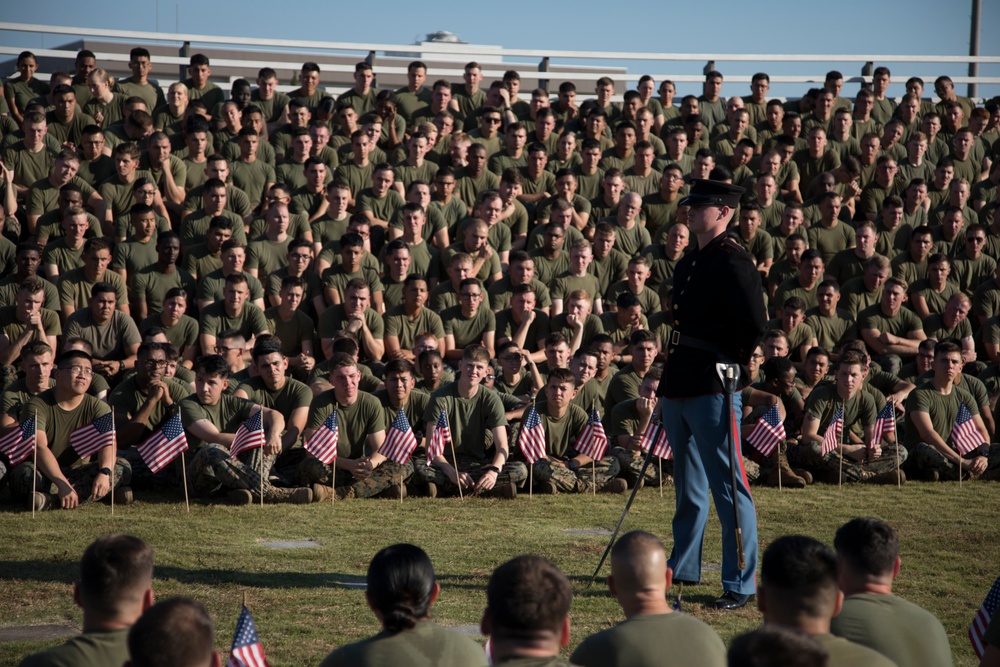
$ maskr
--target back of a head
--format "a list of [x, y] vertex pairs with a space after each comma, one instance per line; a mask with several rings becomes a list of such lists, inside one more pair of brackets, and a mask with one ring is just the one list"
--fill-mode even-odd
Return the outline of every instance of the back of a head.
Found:
[[521, 555], [497, 567], [491, 576], [487, 588], [487, 610], [490, 620], [490, 633], [493, 640], [532, 641], [554, 635], [558, 637], [569, 611], [572, 597], [572, 590], [568, 579], [558, 568], [545, 558], [535, 555]]
[[149, 608], [129, 630], [128, 645], [132, 667], [208, 667], [213, 664], [215, 626], [205, 607], [199, 601], [181, 597], [175, 597], [160, 602]]
[[727, 667], [827, 667], [829, 660], [828, 652], [811, 636], [792, 630], [776, 626], [766, 626], [736, 637], [730, 645], [727, 656]]
[[634, 594], [646, 591], [661, 591], [666, 589], [666, 556], [663, 544], [655, 535], [644, 531], [632, 531], [622, 536], [615, 544], [611, 552], [611, 569], [617, 591], [621, 594]]
[[761, 579], [762, 597], [766, 598], [765, 621], [776, 620], [787, 625], [795, 625], [798, 619], [831, 619], [837, 606], [838, 582], [836, 557], [832, 549], [812, 538], [800, 535], [782, 536], [770, 544], [763, 554], [761, 565]]
[[899, 544], [897, 535], [890, 525], [877, 518], [855, 518], [842, 526], [835, 532], [834, 547], [843, 565], [847, 566], [851, 572], [858, 576], [876, 578], [892, 574], [896, 559], [899, 554]]
[[413, 628], [417, 621], [428, 616], [434, 594], [436, 582], [432, 564], [427, 554], [420, 548], [411, 544], [396, 544], [383, 549], [376, 554], [370, 563], [367, 574], [367, 595], [370, 602], [380, 613], [385, 630], [393, 633]]
[[130, 611], [142, 603], [144, 597], [152, 582], [153, 564], [153, 553], [151, 547], [140, 538], [125, 534], [102, 536], [88, 546], [81, 559], [79, 586], [82, 606], [87, 612], [107, 618], [111, 618]]

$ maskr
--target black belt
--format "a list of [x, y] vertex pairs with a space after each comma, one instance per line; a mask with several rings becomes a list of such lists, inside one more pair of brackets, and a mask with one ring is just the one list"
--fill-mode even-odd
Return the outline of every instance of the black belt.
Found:
[[706, 341], [686, 335], [682, 334], [677, 330], [672, 330], [670, 338], [670, 344], [674, 346], [680, 346], [693, 348], [714, 353], [719, 353], [722, 351], [720, 346], [714, 342]]

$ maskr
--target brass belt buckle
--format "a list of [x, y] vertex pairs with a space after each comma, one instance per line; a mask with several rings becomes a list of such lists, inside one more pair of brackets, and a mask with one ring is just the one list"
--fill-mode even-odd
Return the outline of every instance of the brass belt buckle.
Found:
[[679, 331], [675, 329], [671, 333], [670, 341], [671, 345], [676, 346], [680, 346], [680, 337], [681, 335]]

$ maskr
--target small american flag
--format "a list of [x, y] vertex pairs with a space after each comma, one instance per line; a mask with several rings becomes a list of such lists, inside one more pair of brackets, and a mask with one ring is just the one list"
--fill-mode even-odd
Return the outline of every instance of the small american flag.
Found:
[[522, 427], [519, 437], [519, 446], [525, 458], [530, 465], [541, 459], [546, 458], [545, 433], [538, 413], [534, 405], [532, 405]]
[[19, 425], [19, 428], [13, 430], [0, 440], [0, 452], [6, 454], [11, 466], [15, 466], [22, 462], [34, 451], [36, 444], [36, 421], [34, 415]]
[[229, 451], [234, 458], [243, 452], [262, 447], [265, 441], [262, 416], [262, 409], [258, 409], [257, 412], [248, 419], [238, 428]]
[[338, 413], [335, 408], [323, 423], [305, 443], [304, 448], [318, 459], [325, 465], [329, 465], [338, 457], [339, 431]]
[[975, 616], [969, 628], [969, 636], [974, 650], [979, 658], [983, 656], [985, 649], [983, 638], [992, 618], [1000, 604], [1000, 577], [994, 583]]
[[108, 413], [83, 426], [76, 429], [70, 434], [69, 442], [72, 447], [82, 459], [86, 459], [104, 448], [115, 444], [114, 420], [113, 413]]
[[663, 459], [668, 459], [672, 458], [672, 450], [665, 432], [661, 423], [651, 420], [645, 430], [640, 441], [640, 446], [643, 451], [648, 451], [652, 445], [654, 455]]
[[243, 606], [235, 631], [230, 656], [226, 667], [269, 667], [251, 615], [247, 607]]
[[979, 447], [983, 444], [983, 439], [981, 434], [977, 429], [971, 413], [964, 403], [960, 403], [958, 413], [951, 434], [951, 439], [956, 448], [962, 455], [966, 455]]
[[396, 462], [404, 466], [418, 445], [409, 421], [401, 406], [388, 430], [381, 452], [388, 459]]
[[892, 402], [887, 402], [880, 412], [878, 413], [874, 428], [873, 440], [872, 445], [880, 444], [885, 435], [890, 434], [896, 435], [896, 427], [894, 407]]
[[604, 457], [608, 444], [608, 440], [605, 430], [595, 407], [593, 407], [591, 414], [586, 427], [577, 440], [576, 450], [580, 453], [596, 461], [600, 460]]
[[843, 406], [839, 406], [834, 416], [834, 420], [828, 427], [825, 434], [822, 445], [822, 454], [825, 455], [835, 450], [840, 444], [842, 436], [844, 423], [844, 413]]
[[188, 444], [179, 413], [171, 417], [152, 435], [136, 448], [151, 472], [156, 473], [163, 469], [180, 454], [188, 449]]
[[443, 408], [437, 422], [431, 439], [426, 448], [428, 465], [432, 465], [434, 460], [440, 456], [444, 456], [445, 446], [452, 443], [452, 437], [447, 418], [446, 412]]
[[747, 438], [747, 442], [760, 452], [765, 457], [770, 457], [775, 449], [786, 436], [786, 432], [776, 403], [765, 412]]

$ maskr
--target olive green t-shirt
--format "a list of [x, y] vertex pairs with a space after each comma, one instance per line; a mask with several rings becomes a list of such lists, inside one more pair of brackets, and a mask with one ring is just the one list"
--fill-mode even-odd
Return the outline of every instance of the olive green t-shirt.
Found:
[[472, 317], [465, 317], [461, 311], [461, 306], [455, 306], [442, 311], [441, 316], [444, 326], [445, 335], [450, 334], [454, 336], [455, 347], [460, 349], [473, 344], [480, 343], [485, 333], [494, 332], [496, 328], [496, 315], [489, 309], [481, 305]]
[[[180, 402], [180, 412], [190, 446], [192, 450], [200, 449], [205, 443], [192, 435], [189, 429], [190, 425], [200, 420], [207, 420], [217, 428], [220, 433], [235, 434], [241, 424], [249, 418], [257, 405], [251, 401], [238, 398], [229, 393], [223, 393], [218, 403], [212, 406], [204, 405], [196, 394], [192, 394]], [[234, 380], [230, 379], [230, 385], [234, 384]]]
[[257, 269], [259, 276], [265, 276], [282, 268], [287, 265], [286, 256], [288, 252], [288, 245], [294, 237], [287, 235], [283, 241], [273, 241], [265, 237], [258, 238], [251, 242], [247, 249], [245, 269]]
[[200, 279], [215, 271], [220, 270], [222, 266], [221, 257], [221, 252], [216, 254], [211, 253], [206, 243], [197, 243], [189, 246], [184, 253], [182, 265], [185, 270], [190, 274]]
[[[210, 301], [215, 302], [224, 298], [224, 291], [226, 280], [223, 270], [220, 268], [207, 275], [201, 275], [198, 281], [196, 297], [198, 301]], [[243, 274], [246, 278], [249, 291], [247, 301], [252, 302], [263, 298], [263, 288], [260, 282], [256, 277], [244, 272]]]
[[[500, 280], [491, 284], [487, 290], [489, 296], [490, 308], [496, 312], [510, 307], [510, 300], [512, 287], [509, 276], [505, 276]], [[530, 284], [536, 296], [536, 307], [548, 310], [551, 305], [551, 297], [548, 287], [542, 282], [536, 278], [532, 278]]]
[[412, 319], [406, 315], [404, 306], [400, 305], [387, 311], [383, 317], [384, 327], [384, 335], [397, 337], [400, 347], [407, 350], [412, 349], [418, 335], [425, 333], [431, 333], [437, 338], [444, 338], [445, 332], [441, 317], [426, 306], [422, 307], [420, 312], [416, 318]]
[[[550, 332], [550, 317], [544, 310], [535, 309], [535, 318], [529, 326], [524, 342], [524, 349], [530, 352], [544, 350], [544, 341]], [[512, 312], [509, 308], [496, 313], [495, 317], [496, 329], [495, 341], [508, 340], [513, 340], [520, 326], [514, 321]]]
[[111, 409], [107, 404], [89, 395], [84, 395], [81, 403], [71, 411], [64, 410], [57, 403], [54, 389], [49, 389], [29, 400], [22, 409], [20, 420], [25, 421], [35, 414], [37, 430], [46, 434], [48, 447], [57, 461], [61, 469], [65, 470], [81, 461], [79, 456], [69, 443], [71, 434], [78, 428], [89, 424], [98, 418], [109, 413]]
[[[5, 306], [0, 308], [0, 330], [10, 342], [15, 341], [27, 329], [27, 325], [16, 318], [16, 306]], [[53, 311], [43, 307], [40, 312], [43, 327], [47, 335], [58, 336], [63, 333], [58, 314]]]
[[[87, 308], [91, 299], [91, 290], [98, 281], [89, 281], [84, 274], [84, 267], [71, 270], [60, 276], [58, 287], [61, 305], [69, 305], [78, 310]], [[118, 305], [128, 305], [127, 291], [123, 280], [120, 275], [107, 269], [101, 281], [109, 283], [115, 290]]]
[[238, 388], [246, 392], [250, 401], [278, 411], [287, 417], [295, 410], [304, 407], [309, 407], [313, 398], [312, 392], [307, 385], [292, 378], [286, 378], [284, 386], [278, 390], [270, 390], [260, 377], [251, 377], [250, 379], [240, 384]]
[[[446, 411], [449, 425], [456, 454], [464, 454], [481, 461], [486, 460], [486, 434], [495, 428], [507, 426], [507, 421], [503, 404], [498, 394], [480, 386], [473, 397], [467, 399], [460, 396], [458, 392], [458, 381], [443, 386], [433, 392], [424, 414], [424, 423], [429, 424], [436, 424], [442, 410]], [[451, 452], [446, 450], [445, 457], [450, 458]]]
[[228, 329], [237, 329], [248, 341], [252, 337], [268, 331], [268, 326], [262, 310], [248, 301], [244, 303], [239, 314], [231, 317], [226, 311], [223, 302], [217, 302], [212, 304], [204, 310], [201, 316], [201, 333], [214, 336]]
[[406, 665], [410, 667], [485, 667], [488, 663], [483, 648], [470, 638], [455, 631], [441, 627], [429, 620], [420, 620], [414, 628], [394, 633], [383, 631], [367, 639], [340, 647], [331, 653], [321, 662], [320, 667], [379, 667], [385, 665]]
[[163, 328], [170, 343], [182, 353], [187, 346], [196, 345], [198, 340], [199, 328], [198, 321], [187, 315], [182, 315], [176, 324], [168, 327], [162, 320], [158, 313], [145, 318], [139, 325], [140, 334], [150, 328], [155, 327]]
[[613, 627], [589, 636], [575, 649], [570, 658], [571, 663], [587, 667], [628, 667], [638, 665], [661, 665], [665, 667], [679, 667], [691, 665], [702, 667], [723, 667], [727, 664], [725, 645], [713, 628], [703, 621], [683, 613], [675, 612], [664, 614], [638, 615], [624, 621]]
[[124, 664], [129, 658], [127, 639], [130, 628], [125, 628], [103, 632], [87, 632], [71, 639], [60, 645], [31, 654], [22, 660], [19, 667], [99, 667]]
[[575, 445], [578, 437], [586, 427], [588, 420], [587, 412], [573, 404], [568, 405], [566, 413], [559, 420], [551, 415], [547, 403], [537, 404], [538, 413], [545, 433], [546, 453], [550, 456], [562, 460], [575, 456], [577, 452]]
[[78, 337], [88, 341], [93, 347], [93, 357], [102, 360], [122, 360], [129, 356], [127, 348], [140, 343], [142, 339], [132, 318], [118, 310], [114, 311], [110, 319], [104, 323], [97, 323], [90, 308], [83, 308], [75, 312], [67, 319], [65, 333], [67, 339]]
[[296, 356], [302, 352], [302, 341], [315, 339], [316, 334], [315, 325], [312, 319], [300, 309], [294, 311], [291, 319], [287, 322], [280, 316], [280, 306], [274, 306], [263, 311], [267, 325], [268, 331], [279, 338], [282, 344], [282, 353], [286, 356]]
[[356, 401], [350, 405], [342, 405], [336, 400], [335, 390], [331, 389], [315, 397], [312, 402], [306, 427], [307, 430], [319, 428], [335, 409], [338, 414], [338, 457], [355, 459], [369, 454], [366, 447], [366, 438], [370, 435], [386, 430], [383, 409], [376, 397], [359, 390]]
[[[20, 418], [22, 407], [35, 395], [28, 391], [24, 378], [18, 378], [9, 384], [0, 395], [0, 414], [7, 415], [16, 421]], [[55, 386], [55, 381], [50, 378], [48, 388]]]
[[[192, 212], [182, 221], [180, 231], [181, 241], [187, 246], [203, 242], [208, 231], [212, 218], [205, 210], [199, 208]], [[247, 241], [243, 219], [231, 211], [224, 209], [221, 215], [231, 220], [233, 225], [232, 238], [246, 243]]]
[[567, 271], [557, 276], [552, 280], [551, 285], [550, 294], [552, 299], [565, 301], [563, 306], [572, 292], [580, 289], [585, 290], [590, 294], [592, 298], [602, 294], [599, 279], [592, 273], [586, 273], [582, 276], [575, 275]]
[[[122, 419], [131, 419], [138, 413], [148, 398], [148, 393], [140, 389], [135, 373], [121, 381], [118, 385], [107, 397], [107, 402]], [[141, 443], [147, 438], [171, 416], [173, 410], [161, 400], [155, 402], [150, 416], [139, 437], [130, 443], [120, 442], [120, 446], [136, 445]], [[164, 378], [163, 382], [168, 389], [170, 397], [174, 403], [178, 403], [192, 394], [190, 386], [183, 382], [172, 378]]]
[[835, 635], [868, 647], [891, 659], [898, 665], [912, 667], [949, 667], [953, 664], [949, 640], [941, 623], [933, 614], [910, 602], [891, 594], [869, 594], [864, 593], [845, 596], [840, 614], [834, 617], [831, 624], [831, 632]]
[[877, 330], [881, 333], [888, 333], [905, 338], [910, 332], [923, 331], [923, 326], [918, 316], [907, 308], [902, 306], [894, 316], [887, 316], [882, 311], [881, 306], [877, 304], [862, 311], [858, 315], [858, 331], [869, 329]]
[[858, 391], [854, 398], [844, 401], [839, 396], [835, 385], [831, 383], [821, 383], [809, 393], [805, 406], [805, 414], [819, 421], [818, 434], [822, 438], [832, 421], [838, 408], [843, 404], [844, 410], [844, 430], [852, 432], [859, 436], [863, 435], [865, 427], [874, 425], [877, 415], [877, 407], [874, 399], [868, 392]]
[[905, 415], [904, 444], [908, 449], [922, 441], [919, 433], [912, 420], [912, 412], [927, 413], [937, 434], [946, 440], [950, 437], [959, 409], [959, 403], [964, 404], [973, 416], [980, 414], [977, 402], [971, 394], [959, 387], [953, 387], [951, 392], [947, 395], [939, 393], [930, 381], [918, 386], [910, 393], [905, 402]]
[[836, 349], [843, 343], [857, 338], [856, 325], [854, 319], [848, 311], [837, 309], [834, 315], [828, 317], [821, 314], [816, 307], [808, 311], [805, 322], [815, 333], [818, 345], [829, 351]]
[[149, 266], [157, 261], [158, 257], [156, 249], [156, 238], [155, 233], [148, 242], [141, 242], [132, 240], [116, 244], [110, 266], [115, 269], [124, 269], [127, 276], [132, 276], [141, 269]]
[[831, 634], [812, 635], [826, 650], [830, 657], [829, 667], [849, 666], [854, 667], [896, 667], [896, 663], [877, 652], [860, 644], [856, 644], [845, 639]]
[[818, 223], [808, 228], [808, 237], [809, 247], [817, 249], [823, 257], [824, 262], [829, 264], [836, 253], [855, 246], [855, 230], [840, 220], [834, 227], [828, 228]]
[[166, 295], [169, 290], [175, 288], [183, 288], [189, 295], [194, 292], [195, 282], [192, 276], [186, 271], [178, 267], [171, 273], [161, 273], [154, 263], [128, 276], [132, 286], [132, 295], [136, 301], [145, 302], [148, 315], [155, 315], [161, 312]]
[[604, 414], [609, 413], [618, 403], [639, 397], [639, 391], [643, 379], [630, 363], [613, 376], [610, 382], [604, 403]]
[[[319, 321], [318, 333], [320, 338], [333, 338], [334, 333], [345, 328], [348, 322], [348, 318], [344, 304], [335, 304], [325, 310]], [[380, 340], [384, 339], [385, 327], [383, 320], [373, 308], [366, 308], [364, 315], [365, 322], [375, 339]]]

